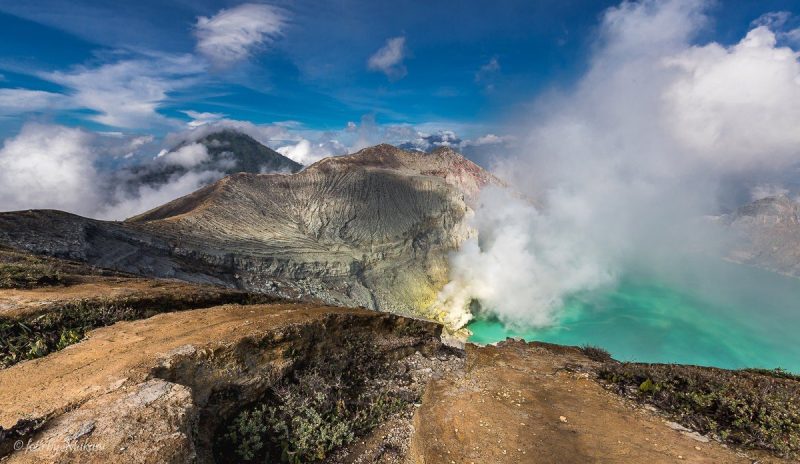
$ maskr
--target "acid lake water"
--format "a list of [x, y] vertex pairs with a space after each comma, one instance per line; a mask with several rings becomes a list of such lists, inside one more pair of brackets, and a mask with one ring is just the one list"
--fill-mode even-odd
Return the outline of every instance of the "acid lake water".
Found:
[[744, 266], [709, 260], [696, 260], [669, 272], [631, 272], [609, 287], [573, 295], [567, 298], [556, 323], [552, 327], [533, 329], [507, 327], [494, 318], [480, 318], [469, 325], [472, 334], [470, 341], [483, 344], [499, 341], [511, 337], [569, 345], [595, 345], [607, 349], [615, 359], [627, 361], [678, 363], [731, 368], [757, 367], [768, 368], [778, 367], [800, 374], [800, 280]]

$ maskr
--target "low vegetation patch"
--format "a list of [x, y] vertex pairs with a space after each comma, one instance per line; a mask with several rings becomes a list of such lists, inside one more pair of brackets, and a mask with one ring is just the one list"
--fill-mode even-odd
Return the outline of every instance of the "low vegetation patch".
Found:
[[599, 362], [605, 362], [612, 361], [611, 355], [608, 351], [603, 348], [597, 346], [589, 345], [584, 345], [579, 348], [585, 356], [592, 360]]
[[59, 285], [63, 283], [63, 276], [58, 268], [48, 263], [8, 262], [0, 262], [0, 288], [33, 288], [37, 287]]
[[5, 368], [24, 360], [38, 358], [78, 342], [92, 329], [110, 325], [116, 322], [146, 318], [162, 312], [199, 308], [231, 303], [254, 304], [275, 302], [277, 299], [266, 296], [220, 291], [210, 291], [184, 295], [178, 294], [156, 297], [134, 297], [113, 299], [81, 300], [60, 304], [55, 307], [47, 309], [43, 314], [23, 319], [16, 319], [0, 317], [0, 368]]
[[89, 276], [130, 276], [132, 275], [107, 269], [99, 268], [83, 263], [34, 254], [16, 250], [0, 245], [0, 289], [28, 289], [53, 286], [69, 285], [82, 277]]
[[651, 403], [673, 416], [677, 422], [705, 434], [710, 434], [728, 442], [747, 448], [765, 449], [782, 456], [795, 457], [800, 456], [800, 382], [796, 376], [780, 370], [771, 371], [754, 369], [737, 371], [681, 365], [625, 363], [606, 363], [598, 372], [600, 378], [622, 394], [630, 395], [643, 402]]
[[389, 416], [404, 409], [410, 400], [383, 386], [390, 378], [388, 362], [369, 338], [363, 337], [346, 340], [340, 349], [331, 350], [322, 358], [312, 360], [272, 388], [262, 400], [241, 410], [223, 430], [215, 447], [218, 462], [267, 462], [302, 463], [320, 461], [336, 449], [349, 444], [381, 423]]

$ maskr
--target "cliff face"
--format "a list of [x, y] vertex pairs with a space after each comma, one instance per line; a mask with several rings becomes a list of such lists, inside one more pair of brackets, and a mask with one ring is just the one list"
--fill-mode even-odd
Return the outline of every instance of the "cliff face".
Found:
[[743, 206], [734, 213], [720, 217], [718, 221], [732, 232], [732, 240], [727, 256], [735, 261], [753, 265], [769, 270], [789, 275], [800, 276], [800, 204], [785, 196], [776, 196], [758, 200]]
[[206, 188], [121, 223], [96, 221], [53, 211], [37, 211], [0, 214], [0, 243], [36, 252], [86, 261], [99, 266], [158, 277], [176, 277], [190, 281], [223, 284], [249, 290], [294, 297], [312, 297], [333, 304], [364, 307], [397, 313], [436, 316], [425, 312], [447, 280], [447, 253], [455, 249], [469, 234], [463, 220], [470, 212], [470, 203], [483, 185], [499, 182], [482, 169], [451, 150], [441, 149], [429, 154], [410, 153], [388, 145], [379, 145], [348, 156], [323, 160], [294, 175], [234, 174]]

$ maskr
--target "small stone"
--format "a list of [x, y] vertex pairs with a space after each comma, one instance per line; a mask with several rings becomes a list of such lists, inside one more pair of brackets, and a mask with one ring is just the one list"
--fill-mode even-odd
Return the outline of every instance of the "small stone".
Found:
[[567, 418], [564, 416], [560, 416], [559, 419], [562, 423], [566, 423], [567, 422]]

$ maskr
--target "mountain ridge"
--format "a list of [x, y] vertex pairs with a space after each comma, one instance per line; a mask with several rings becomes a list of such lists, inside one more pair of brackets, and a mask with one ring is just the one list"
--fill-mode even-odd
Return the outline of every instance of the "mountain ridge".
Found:
[[175, 277], [195, 282], [213, 283], [291, 298], [313, 298], [329, 303], [442, 319], [444, 315], [429, 312], [438, 292], [448, 280], [448, 253], [457, 249], [471, 232], [465, 221], [481, 187], [502, 182], [453, 150], [443, 149], [426, 154], [411, 153], [389, 145], [377, 145], [348, 156], [326, 159], [292, 175], [237, 173], [183, 197], [122, 222], [104, 222], [52, 212], [35, 211], [0, 214], [0, 243], [34, 252], [87, 261], [92, 264], [155, 277]]
[[717, 217], [717, 222], [723, 225], [731, 235], [726, 257], [733, 261], [751, 265], [782, 274], [796, 277], [800, 276], [800, 203], [784, 195], [778, 195], [759, 199], [738, 208], [735, 212]]

